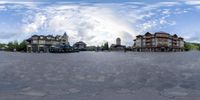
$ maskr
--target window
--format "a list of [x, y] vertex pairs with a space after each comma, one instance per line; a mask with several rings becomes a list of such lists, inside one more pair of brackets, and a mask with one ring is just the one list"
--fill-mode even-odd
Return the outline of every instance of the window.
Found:
[[37, 44], [37, 40], [33, 40], [32, 42], [33, 44]]

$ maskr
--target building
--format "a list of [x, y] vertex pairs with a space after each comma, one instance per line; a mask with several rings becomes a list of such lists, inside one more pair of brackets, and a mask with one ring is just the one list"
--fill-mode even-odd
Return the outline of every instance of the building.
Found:
[[86, 51], [87, 44], [82, 41], [78, 41], [80, 42], [76, 42], [73, 46], [74, 49], [82, 51]]
[[51, 35], [46, 36], [42, 35], [34, 35], [30, 38], [26, 40], [27, 42], [27, 52], [49, 52], [51, 48], [51, 47], [61, 44], [69, 45], [68, 38], [68, 34], [67, 36], [66, 31], [62, 36], [60, 35], [55, 36]]
[[142, 51], [157, 52], [155, 51], [159, 52], [163, 52], [174, 51], [174, 52], [179, 51], [184, 51], [184, 39], [182, 37], [178, 37], [176, 34], [172, 35], [168, 34], [170, 33], [162, 32], [157, 32], [154, 34], [152, 34], [148, 32], [144, 35], [140, 35], [136, 36], [136, 40], [135, 38], [134, 43], [133, 49], [136, 51], [140, 51], [140, 52]]
[[121, 44], [121, 39], [119, 38], [116, 39], [116, 44], [112, 44], [110, 48], [111, 50], [118, 51], [125, 50], [126, 48], [126, 46], [122, 45]]

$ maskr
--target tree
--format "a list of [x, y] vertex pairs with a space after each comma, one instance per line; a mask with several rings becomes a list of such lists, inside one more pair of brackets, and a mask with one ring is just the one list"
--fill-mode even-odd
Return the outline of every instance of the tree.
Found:
[[26, 51], [27, 46], [26, 41], [22, 41], [19, 45], [18, 44], [17, 51]]
[[200, 46], [199, 44], [198, 49], [200, 52]]
[[14, 41], [14, 45], [13, 43], [14, 47], [14, 49], [17, 50], [19, 46], [18, 41]]
[[104, 42], [103, 49], [104, 50], [109, 50], [109, 45], [107, 41], [105, 44]]
[[0, 49], [3, 48], [5, 48], [6, 44], [4, 44], [0, 43]]
[[195, 50], [200, 50], [200, 44], [198, 43], [187, 43], [189, 42], [185, 43], [185, 45], [184, 46], [186, 51]]
[[14, 43], [12, 42], [10, 42], [6, 45], [8, 46], [6, 50], [11, 51], [15, 50], [14, 49]]

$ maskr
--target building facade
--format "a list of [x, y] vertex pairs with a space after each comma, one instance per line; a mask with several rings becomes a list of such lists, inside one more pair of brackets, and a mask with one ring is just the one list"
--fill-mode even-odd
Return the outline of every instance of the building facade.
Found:
[[60, 44], [64, 44], [69, 45], [68, 38], [68, 34], [67, 36], [66, 31], [62, 36], [60, 35], [55, 36], [51, 35], [46, 36], [42, 35], [34, 35], [30, 38], [26, 40], [27, 42], [27, 52], [49, 52], [52, 46], [54, 46]]
[[134, 41], [134, 45], [133, 47], [134, 51], [138, 51], [140, 52], [144, 51], [155, 52], [164, 52], [175, 51], [173, 52], [180, 51], [184, 51], [184, 43], [185, 43], [183, 38], [182, 37], [178, 37], [176, 34], [172, 35], [168, 34], [170, 33], [162, 32], [157, 32], [153, 34], [152, 34], [148, 32], [144, 35], [140, 35], [136, 36], [136, 39]]
[[76, 42], [73, 46], [74, 49], [82, 51], [86, 51], [86, 47], [87, 47], [86, 43], [82, 42], [84, 41], [78, 41], [80, 42]]
[[121, 44], [121, 39], [119, 38], [116, 39], [116, 44], [112, 44], [110, 48], [111, 50], [116, 51], [121, 51], [126, 49], [126, 46], [122, 45]]

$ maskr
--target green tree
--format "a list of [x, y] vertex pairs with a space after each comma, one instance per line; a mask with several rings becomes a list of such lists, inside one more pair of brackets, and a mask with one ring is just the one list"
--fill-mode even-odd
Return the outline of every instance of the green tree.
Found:
[[107, 41], [105, 44], [104, 42], [103, 49], [105, 50], [109, 50], [109, 45]]
[[8, 46], [6, 50], [11, 51], [15, 50], [14, 49], [14, 43], [12, 42], [10, 42], [6, 45]]
[[18, 41], [14, 41], [13, 46], [14, 44], [14, 49], [18, 50], [19, 45]]
[[24, 51], [25, 53], [27, 46], [26, 41], [23, 41], [18, 45], [17, 50], [18, 51]]
[[199, 44], [198, 49], [200, 52], [200, 46]]
[[187, 43], [189, 42], [185, 43], [185, 47], [184, 45], [186, 51], [195, 50], [200, 50], [200, 44], [198, 43]]
[[20, 46], [18, 42], [19, 41], [15, 41], [13, 42], [9, 42], [7, 45], [7, 49], [5, 50], [10, 51], [16, 51], [14, 50], [18, 51], [20, 48]]
[[4, 44], [0, 43], [0, 49], [3, 48], [5, 48], [6, 44]]

